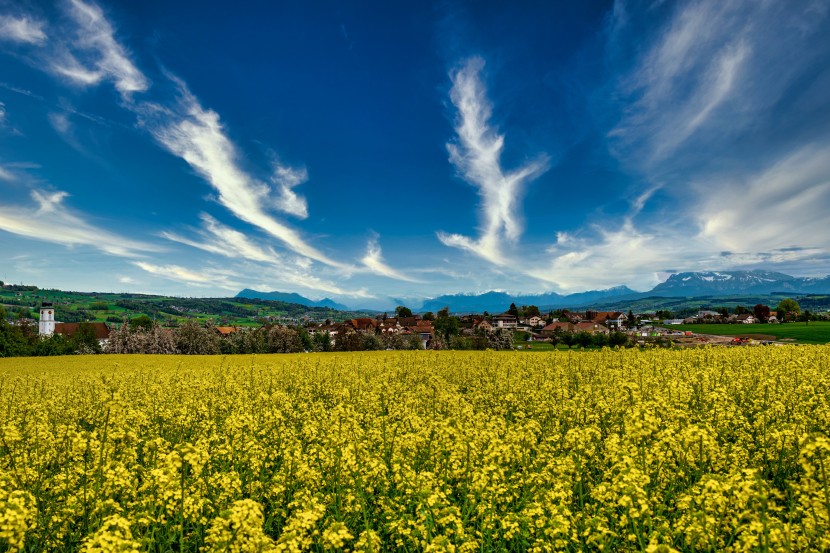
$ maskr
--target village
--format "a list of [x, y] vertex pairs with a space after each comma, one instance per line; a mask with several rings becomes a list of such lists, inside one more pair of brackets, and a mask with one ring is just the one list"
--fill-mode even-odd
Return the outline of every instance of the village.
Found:
[[415, 313], [400, 305], [393, 314], [381, 313], [374, 316], [321, 321], [275, 318], [259, 321], [259, 326], [231, 325], [211, 320], [203, 322], [189, 320], [182, 324], [203, 337], [196, 339], [214, 346], [176, 346], [183, 331], [174, 326], [162, 327], [145, 316], [124, 319], [121, 324], [102, 322], [60, 322], [56, 303], [43, 301], [40, 306], [38, 321], [19, 320], [17, 324], [28, 325], [37, 324], [37, 335], [45, 340], [54, 336], [66, 341], [83, 342], [96, 352], [124, 352], [136, 350], [125, 336], [138, 332], [155, 333], [154, 341], [168, 344], [149, 347], [146, 351], [171, 353], [186, 350], [208, 353], [240, 353], [256, 350], [255, 346], [227, 345], [252, 342], [248, 335], [256, 331], [263, 333], [265, 343], [279, 342], [278, 346], [265, 347], [264, 352], [380, 350], [385, 349], [547, 349], [551, 347], [656, 346], [742, 345], [774, 342], [769, 336], [743, 337], [722, 336], [695, 332], [679, 325], [702, 324], [777, 324], [779, 319], [796, 320], [795, 312], [777, 312], [758, 304], [752, 312], [729, 313], [725, 308], [717, 311], [702, 308], [693, 316], [682, 319], [671, 318], [669, 312], [627, 313], [619, 311], [571, 311], [563, 308], [543, 315], [536, 306], [511, 306], [503, 313], [450, 315], [448, 307], [436, 313]]

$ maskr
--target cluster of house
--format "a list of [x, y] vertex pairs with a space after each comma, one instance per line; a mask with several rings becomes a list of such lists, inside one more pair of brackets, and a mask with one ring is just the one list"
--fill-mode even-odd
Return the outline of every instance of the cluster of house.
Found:
[[[528, 332], [536, 338], [542, 339], [551, 336], [556, 332], [572, 332], [607, 333], [622, 328], [628, 318], [623, 312], [608, 312], [589, 311], [581, 313], [565, 312], [568, 322], [556, 322], [546, 325], [546, 320], [539, 316], [520, 318], [509, 313], [504, 313], [488, 317], [476, 314], [459, 316], [460, 330], [462, 335], [468, 335], [500, 329]], [[382, 316], [375, 318], [361, 318], [348, 320], [334, 324], [310, 324], [305, 327], [310, 335], [327, 332], [332, 337], [351, 331], [384, 335], [401, 335], [405, 336], [418, 335], [426, 345], [434, 336], [433, 322], [416, 315], [409, 317], [401, 317], [393, 318]]]
[[556, 321], [543, 327], [539, 333], [544, 337], [550, 337], [557, 333], [568, 332], [587, 332], [593, 334], [597, 333], [608, 334], [613, 331], [618, 331], [625, 325], [628, 320], [628, 316], [624, 313], [615, 311], [611, 312], [589, 311], [583, 312], [566, 312], [562, 314], [568, 321]]
[[750, 324], [765, 322], [774, 324], [780, 322], [777, 317], [776, 312], [772, 311], [765, 321], [759, 320], [755, 315], [750, 313], [740, 314], [731, 314], [725, 315], [720, 312], [702, 309], [694, 316], [683, 319], [673, 319], [663, 321], [663, 324], [673, 325], [680, 324], [711, 323]]
[[[546, 325], [546, 320], [539, 316], [520, 318], [509, 313], [498, 314], [490, 317], [474, 314], [459, 317], [461, 335], [468, 335], [499, 329], [518, 331], [525, 331], [540, 339], [551, 336], [556, 332], [571, 332], [608, 333], [623, 326], [628, 318], [623, 312], [606, 312], [588, 311], [583, 313], [565, 312], [568, 322], [556, 322]], [[308, 323], [305, 328], [310, 336], [327, 333], [333, 340], [339, 334], [350, 332], [378, 334], [383, 336], [398, 335], [405, 337], [417, 335], [425, 346], [433, 339], [435, 333], [433, 321], [424, 319], [418, 315], [406, 317], [388, 317], [383, 315], [375, 318], [355, 318], [336, 323], [328, 322], [320, 324]], [[54, 304], [45, 301], [40, 308], [39, 334], [45, 336], [56, 334], [70, 337], [78, 331], [81, 323], [66, 323], [56, 322]], [[105, 322], [94, 322], [84, 324], [93, 330], [97, 339], [103, 343], [109, 338], [110, 328]], [[218, 334], [226, 336], [237, 331], [238, 327], [228, 326], [216, 326], [215, 330]]]

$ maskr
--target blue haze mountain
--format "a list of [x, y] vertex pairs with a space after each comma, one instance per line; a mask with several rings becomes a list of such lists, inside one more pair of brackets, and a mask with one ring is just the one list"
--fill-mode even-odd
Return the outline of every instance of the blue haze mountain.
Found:
[[830, 292], [830, 276], [822, 278], [804, 277], [794, 277], [781, 272], [757, 271], [688, 272], [671, 275], [666, 281], [653, 288], [648, 294], [653, 296], [674, 297], [712, 296], [717, 295], [789, 293], [796, 294], [814, 294]]
[[298, 304], [310, 307], [326, 307], [338, 310], [346, 311], [350, 308], [327, 298], [317, 301], [312, 300], [296, 293], [280, 292], [276, 291], [268, 292], [262, 292], [250, 289], [244, 289], [235, 296], [238, 298], [261, 299], [266, 300], [279, 301]]
[[[793, 295], [830, 293], [830, 276], [821, 278], [809, 277], [796, 277], [779, 272], [752, 270], [748, 271], [720, 271], [686, 272], [671, 275], [666, 281], [645, 292], [638, 292], [624, 286], [565, 295], [554, 293], [514, 295], [503, 292], [491, 291], [479, 294], [464, 294], [444, 295], [425, 300], [420, 306], [412, 304], [413, 310], [435, 312], [447, 306], [454, 313], [490, 312], [501, 313], [512, 303], [518, 305], [535, 305], [544, 310], [560, 308], [575, 308], [650, 297], [683, 298], [746, 295], [765, 295], [780, 293]], [[319, 306], [348, 311], [347, 306], [327, 298], [319, 301], [314, 301], [295, 293], [277, 292], [263, 292], [247, 289], [240, 292], [237, 297], [266, 299], [297, 303], [308, 306]], [[392, 300], [395, 305], [404, 304], [397, 300]]]

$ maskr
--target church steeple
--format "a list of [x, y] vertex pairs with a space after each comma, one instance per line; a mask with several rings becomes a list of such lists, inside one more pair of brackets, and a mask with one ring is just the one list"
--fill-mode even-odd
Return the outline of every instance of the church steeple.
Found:
[[39, 330], [40, 335], [50, 336], [54, 333], [55, 327], [54, 308], [52, 302], [43, 302], [40, 309]]

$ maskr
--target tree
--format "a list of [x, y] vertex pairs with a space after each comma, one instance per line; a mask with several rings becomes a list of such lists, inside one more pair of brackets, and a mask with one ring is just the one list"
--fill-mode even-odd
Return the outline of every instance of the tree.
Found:
[[425, 321], [431, 321], [435, 320], [435, 315], [431, 312], [427, 312], [422, 315], [422, 319]]
[[335, 336], [334, 351], [362, 351], [364, 344], [363, 335], [353, 330], [349, 329], [349, 330], [340, 331]]
[[449, 342], [452, 337], [460, 334], [460, 320], [456, 317], [444, 316], [436, 319], [433, 324], [436, 335], [440, 335], [445, 341]]
[[511, 303], [507, 313], [516, 317], [520, 316], [519, 315], [518, 309], [515, 303]]
[[212, 328], [204, 328], [197, 320], [191, 319], [186, 321], [178, 328], [177, 337], [177, 348], [182, 354], [197, 355], [215, 354], [219, 352], [219, 339]]
[[415, 350], [420, 350], [424, 349], [424, 344], [419, 334], [413, 332], [406, 341], [406, 349]]
[[628, 342], [628, 337], [625, 333], [621, 332], [612, 332], [609, 336], [609, 345], [613, 347], [614, 346], [625, 346]]
[[805, 310], [801, 313], [800, 320], [804, 322], [808, 325], [810, 320], [811, 320], [812, 316], [811, 312], [809, 310]]
[[530, 317], [537, 316], [541, 317], [540, 311], [538, 307], [534, 305], [530, 305], [528, 306], [522, 306], [522, 310], [525, 317], [529, 318]]
[[487, 332], [486, 336], [487, 340], [487, 347], [496, 350], [512, 350], [514, 346], [513, 339], [513, 333], [507, 329], [501, 328], [497, 328]]
[[779, 320], [785, 320], [789, 314], [793, 314], [796, 318], [800, 314], [801, 310], [800, 306], [796, 300], [789, 298], [780, 301], [776, 309]]
[[101, 347], [99, 343], [93, 326], [88, 323], [81, 323], [76, 331], [70, 340], [71, 348], [73, 352], [85, 354], [101, 353]]
[[379, 335], [371, 333], [367, 333], [363, 335], [363, 342], [362, 349], [368, 351], [374, 351], [381, 350], [385, 349], [385, 345], [382, 339]]
[[609, 345], [609, 336], [602, 332], [598, 332], [592, 335], [592, 343], [596, 346], [601, 347]]
[[330, 333], [328, 331], [322, 332], [315, 333], [312, 339], [314, 351], [318, 351], [327, 352], [332, 351], [332, 341]]
[[31, 344], [24, 334], [18, 326], [9, 324], [6, 318], [6, 311], [0, 306], [0, 357], [10, 357], [31, 355]]
[[303, 346], [298, 333], [295, 329], [286, 327], [274, 326], [269, 330], [267, 338], [268, 347], [268, 351], [272, 353], [295, 353], [303, 351]]
[[636, 327], [637, 323], [636, 318], [632, 310], [630, 309], [627, 316], [626, 325], [628, 328], [632, 328]]
[[760, 322], [765, 322], [769, 319], [771, 312], [769, 307], [762, 304], [758, 304], [753, 307], [753, 313], [755, 318]]
[[744, 306], [740, 305], [739, 305], [734, 308], [734, 314], [739, 315], [745, 314], [749, 314], [750, 313], [749, 309]]
[[585, 331], [580, 331], [575, 336], [575, 343], [584, 348], [593, 345], [593, 338], [592, 334]]
[[400, 318], [411, 317], [413, 316], [412, 310], [404, 306], [397, 306], [395, 310], [396, 314], [396, 317]]
[[671, 311], [667, 310], [658, 310], [655, 314], [655, 318], [658, 320], [672, 319], [673, 315]]
[[153, 320], [148, 316], [143, 314], [130, 320], [129, 325], [132, 331], [133, 330], [141, 328], [147, 331], [151, 330], [153, 326]]

